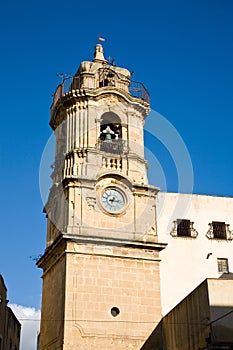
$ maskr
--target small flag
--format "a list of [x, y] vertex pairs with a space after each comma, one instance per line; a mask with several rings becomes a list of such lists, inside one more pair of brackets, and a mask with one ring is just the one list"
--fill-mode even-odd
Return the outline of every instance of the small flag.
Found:
[[102, 37], [98, 36], [98, 40], [102, 42], [105, 42], [105, 39]]

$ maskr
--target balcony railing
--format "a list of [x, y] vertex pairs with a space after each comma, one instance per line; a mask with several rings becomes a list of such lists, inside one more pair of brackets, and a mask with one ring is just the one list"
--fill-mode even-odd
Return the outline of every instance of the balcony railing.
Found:
[[[68, 77], [63, 79], [62, 83], [58, 86], [53, 96], [53, 100], [51, 108], [51, 112], [53, 110], [58, 100], [63, 96], [69, 91], [73, 90], [77, 90], [81, 88], [81, 86], [80, 77]], [[141, 99], [149, 103], [150, 97], [149, 99], [149, 94], [147, 90], [142, 83], [133, 81], [134, 80], [130, 80], [130, 84], [127, 88], [131, 96]], [[108, 79], [104, 79], [102, 80], [102, 84], [103, 85], [94, 87], [94, 89], [101, 87], [103, 87], [110, 86], [119, 88], [123, 90], [125, 90], [126, 83], [123, 79], [122, 81], [122, 87], [120, 83], [122, 79], [111, 79], [110, 83]]]
[[131, 95], [131, 96], [139, 98], [149, 103], [150, 100], [148, 91], [147, 90], [142, 83], [133, 81], [131, 79], [129, 87], [129, 91]]
[[109, 140], [100, 140], [98, 146], [99, 150], [108, 153], [116, 154], [120, 155], [125, 154], [129, 151], [128, 150], [125, 140], [120, 139], [114, 140], [116, 139], [113, 139]]

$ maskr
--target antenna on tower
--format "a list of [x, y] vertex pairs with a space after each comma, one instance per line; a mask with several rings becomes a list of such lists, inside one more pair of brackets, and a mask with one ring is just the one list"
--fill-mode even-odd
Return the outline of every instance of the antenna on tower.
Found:
[[108, 61], [109, 65], [115, 66], [116, 64], [115, 63], [115, 59], [110, 56], [108, 56]]
[[57, 73], [56, 76], [60, 78], [61, 78], [62, 82], [67, 78], [70, 78], [72, 76], [66, 73]]
[[59, 77], [63, 78], [67, 77], [71, 77], [69, 74], [65, 73], [57, 73], [56, 76]]

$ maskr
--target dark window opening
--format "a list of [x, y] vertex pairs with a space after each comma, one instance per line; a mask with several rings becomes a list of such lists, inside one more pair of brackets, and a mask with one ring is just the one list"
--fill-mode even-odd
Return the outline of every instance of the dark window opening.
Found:
[[112, 86], [116, 86], [117, 75], [113, 70], [106, 68], [108, 69], [100, 69], [99, 72], [99, 87]]
[[177, 236], [191, 236], [191, 233], [190, 220], [182, 219], [177, 219]]
[[105, 79], [99, 82], [99, 87], [102, 87], [112, 85], [112, 83], [111, 85], [108, 79]]
[[217, 222], [213, 221], [212, 223], [213, 231], [214, 238], [221, 239], [225, 239], [227, 238], [226, 231], [226, 226], [225, 222]]

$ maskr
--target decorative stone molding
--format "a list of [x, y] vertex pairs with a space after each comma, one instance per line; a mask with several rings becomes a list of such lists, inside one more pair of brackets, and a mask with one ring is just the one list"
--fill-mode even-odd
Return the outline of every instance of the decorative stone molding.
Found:
[[215, 231], [215, 226], [214, 228], [215, 222], [211, 222], [210, 224], [209, 222], [209, 229], [206, 234], [206, 236], [208, 239], [212, 239], [233, 240], [233, 231], [230, 230], [229, 226], [230, 226], [229, 224], [221, 223], [223, 227], [222, 234], [216, 234]]
[[102, 167], [105, 169], [118, 170], [122, 170], [122, 159], [120, 158], [104, 157], [102, 157]]
[[206, 234], [206, 237], [210, 239], [213, 239], [214, 238], [213, 227], [212, 223], [209, 223], [209, 229]]
[[146, 235], [156, 235], [157, 237], [157, 231], [155, 226], [154, 225], [152, 226], [146, 231]]
[[96, 198], [94, 197], [86, 197], [86, 199], [89, 210], [94, 210], [96, 203]]
[[157, 230], [155, 226], [154, 225], [150, 227], [144, 232], [146, 233], [142, 235], [138, 238], [145, 243], [148, 242], [157, 242]]

